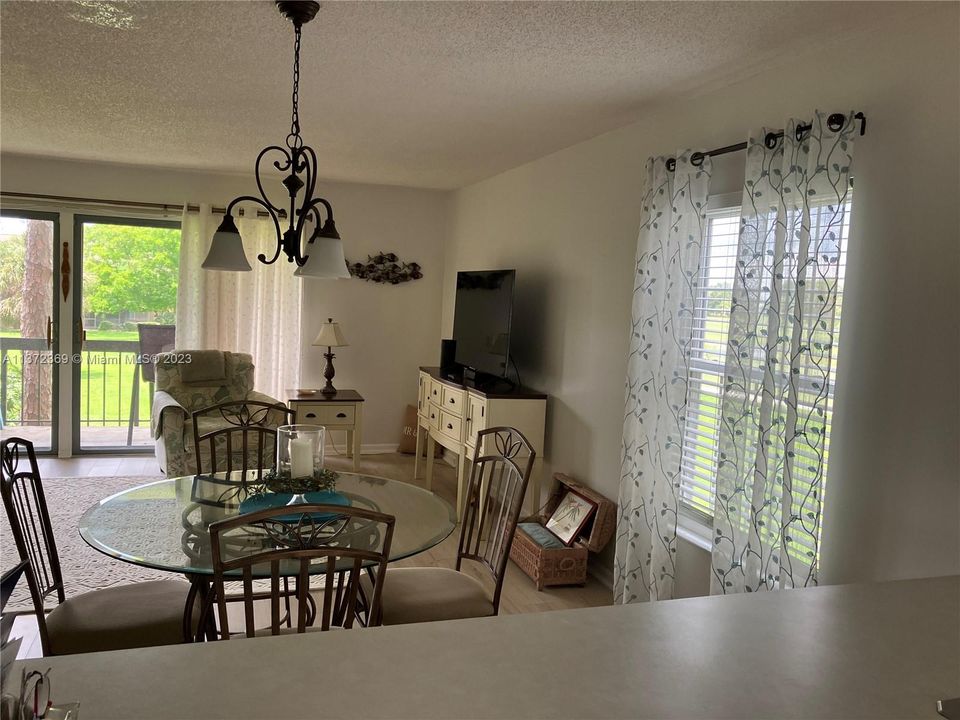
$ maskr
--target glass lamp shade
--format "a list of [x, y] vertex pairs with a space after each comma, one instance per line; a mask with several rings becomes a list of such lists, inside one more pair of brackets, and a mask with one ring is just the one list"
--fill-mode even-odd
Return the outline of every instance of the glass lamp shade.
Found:
[[298, 424], [281, 426], [277, 430], [277, 457], [276, 470], [279, 475], [296, 479], [313, 477], [316, 471], [323, 468], [325, 437], [325, 430], [324, 426]]
[[308, 245], [308, 256], [305, 264], [297, 269], [294, 274], [299, 277], [324, 279], [347, 278], [351, 277], [347, 268], [342, 241], [337, 237], [331, 237], [315, 236], [314, 241]]
[[237, 229], [232, 216], [226, 215], [214, 235], [206, 258], [202, 264], [202, 269], [225, 271], [251, 271], [251, 267], [247, 259], [244, 251], [241, 237]]

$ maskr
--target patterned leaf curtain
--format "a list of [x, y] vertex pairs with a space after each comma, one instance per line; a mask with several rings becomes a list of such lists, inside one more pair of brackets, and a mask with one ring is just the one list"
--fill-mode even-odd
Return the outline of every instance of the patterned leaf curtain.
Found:
[[797, 137], [798, 119], [788, 122], [782, 140], [772, 150], [764, 144], [766, 129], [749, 137], [722, 398], [711, 589], [714, 594], [816, 585], [824, 475], [827, 460], [831, 373], [835, 357], [837, 291], [841, 276], [841, 237], [849, 200], [854, 123], [852, 113], [839, 131], [829, 129], [825, 115], [815, 115], [810, 130]]
[[647, 164], [636, 265], [621, 464], [621, 483], [615, 565], [615, 598], [618, 603], [670, 598], [675, 574], [682, 438], [688, 391], [687, 382], [693, 333], [694, 308], [706, 222], [707, 196], [711, 170], [709, 157], [698, 167], [690, 162], [692, 150], [677, 154], [675, 172], [668, 171], [665, 157], [651, 158]]

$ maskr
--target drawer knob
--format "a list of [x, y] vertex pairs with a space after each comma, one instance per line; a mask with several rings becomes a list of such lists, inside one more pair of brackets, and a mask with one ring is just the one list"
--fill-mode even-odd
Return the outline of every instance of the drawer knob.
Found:
[[434, 419], [436, 418], [435, 414], [431, 413], [430, 417], [432, 418], [430, 419]]
[[337, 413], [336, 417], [339, 418], [346, 418], [346, 414], [342, 412], [338, 413]]
[[307, 413], [306, 416], [308, 418], [314, 418], [316, 417], [315, 413]]
[[447, 425], [447, 429], [452, 430], [453, 428], [452, 424], [448, 423]]
[[454, 397], [451, 397], [449, 400], [449, 401], [451, 404], [455, 404], [456, 401]]

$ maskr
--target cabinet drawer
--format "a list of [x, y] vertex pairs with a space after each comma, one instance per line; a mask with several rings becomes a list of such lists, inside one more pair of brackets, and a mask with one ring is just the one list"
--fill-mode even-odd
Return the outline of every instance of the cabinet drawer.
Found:
[[439, 410], [438, 406], [432, 403], [427, 404], [428, 409], [427, 413], [428, 415], [427, 419], [431, 428], [439, 430], [440, 426], [441, 411]]
[[442, 402], [442, 398], [443, 384], [430, 378], [429, 381], [429, 400], [440, 405]]
[[442, 388], [442, 407], [444, 411], [462, 417], [464, 406], [464, 391], [444, 385]]
[[348, 405], [297, 403], [297, 423], [330, 426], [355, 424], [355, 405]]
[[462, 422], [461, 418], [445, 410], [441, 412], [440, 423], [440, 432], [454, 440], [461, 441]]

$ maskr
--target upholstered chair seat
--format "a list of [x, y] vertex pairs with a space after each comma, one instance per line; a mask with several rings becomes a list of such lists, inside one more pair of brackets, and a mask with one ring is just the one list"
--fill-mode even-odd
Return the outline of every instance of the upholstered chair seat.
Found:
[[[183, 627], [185, 606], [189, 585], [183, 581], [171, 580], [160, 580], [113, 587], [81, 594], [67, 599], [45, 616], [51, 655], [59, 655], [176, 644], [184, 641]], [[195, 635], [200, 608], [197, 602], [192, 615]]]
[[[480, 582], [467, 574], [449, 568], [433, 567], [417, 568], [395, 568], [390, 570], [382, 592], [382, 621], [384, 625], [391, 625], [492, 616], [496, 611], [490, 595]], [[361, 587], [366, 597], [372, 593], [373, 585], [369, 576], [363, 576]]]

